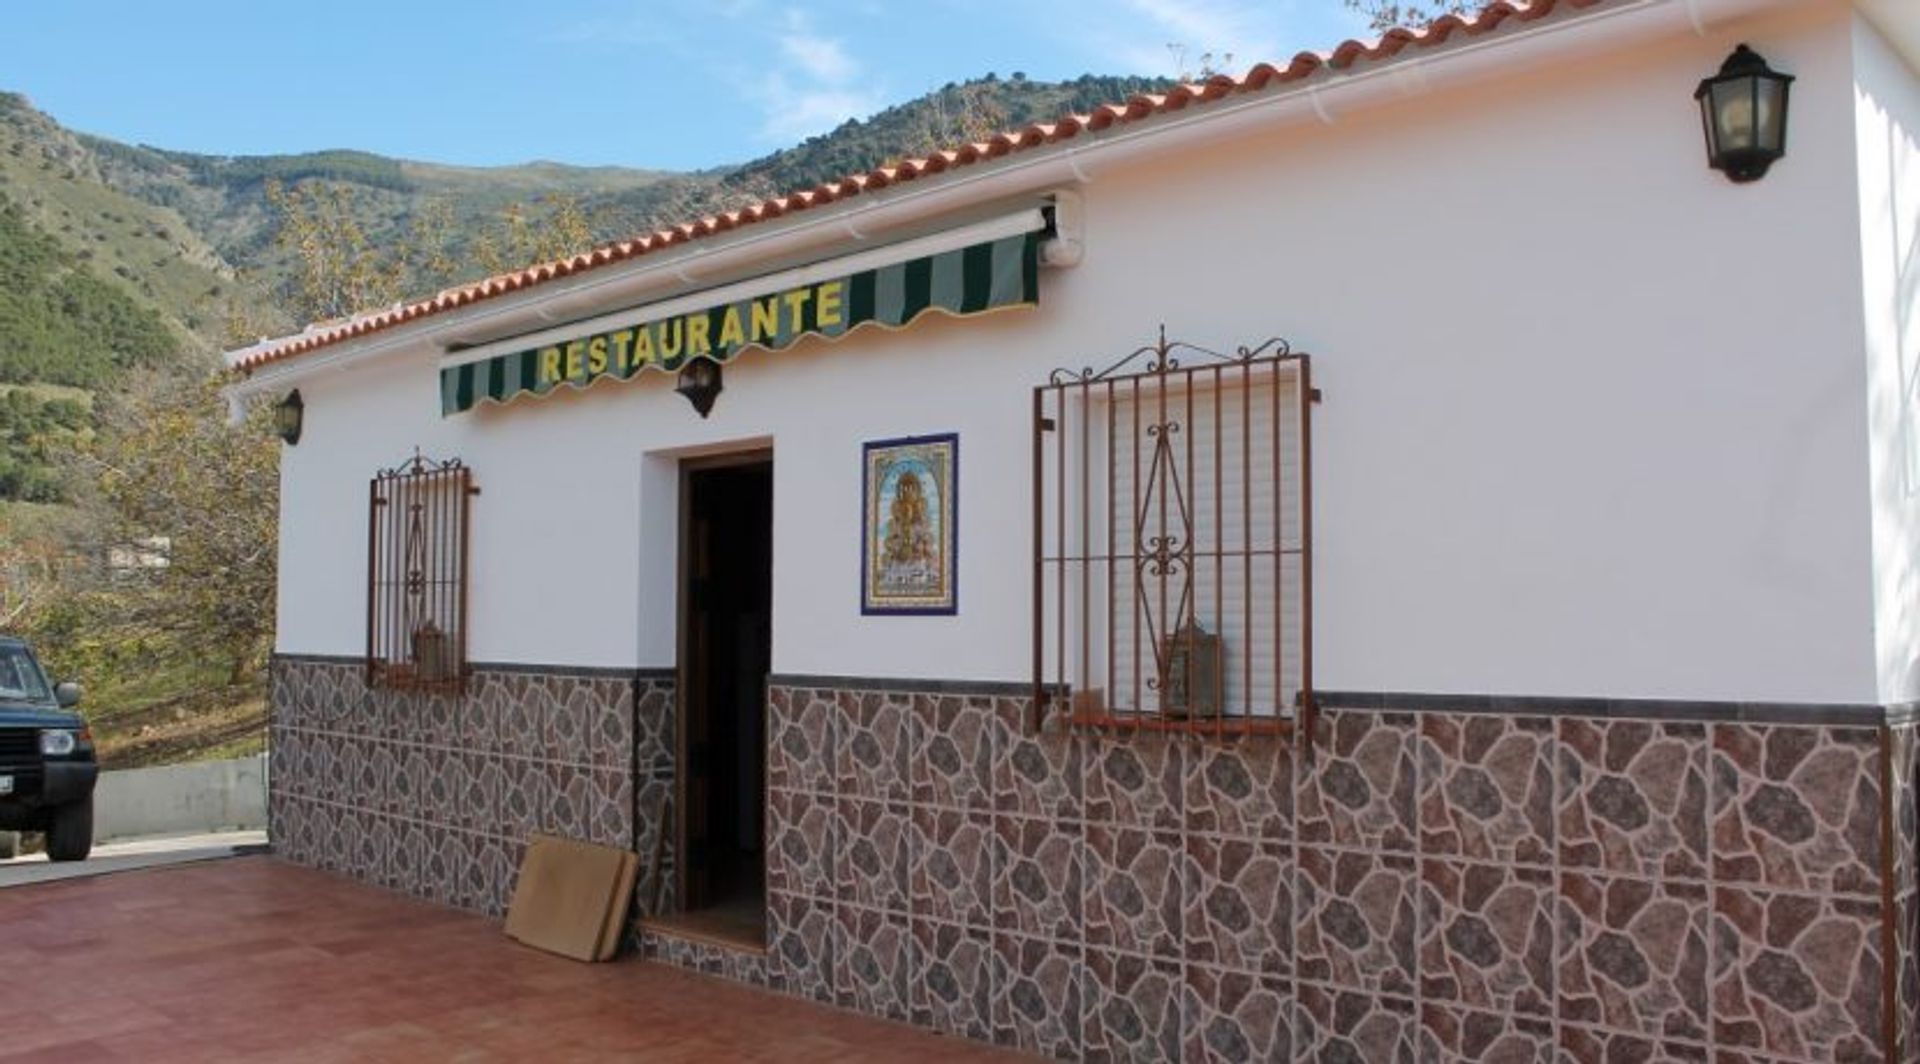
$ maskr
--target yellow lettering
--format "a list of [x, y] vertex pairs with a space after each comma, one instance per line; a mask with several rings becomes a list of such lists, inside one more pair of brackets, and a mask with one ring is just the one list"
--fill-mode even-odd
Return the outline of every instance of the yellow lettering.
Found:
[[652, 337], [652, 326], [650, 324], [636, 327], [633, 351], [633, 364], [636, 368], [648, 364], [654, 360], [654, 347]]
[[744, 343], [745, 339], [740, 316], [737, 307], [729, 306], [724, 313], [717, 343], [721, 348], [730, 348]]
[[682, 319], [676, 318], [660, 323], [659, 352], [662, 360], [672, 360], [680, 354], [683, 344]]
[[623, 372], [631, 366], [630, 349], [634, 333], [633, 329], [623, 329], [610, 334], [610, 339], [615, 351], [615, 362], [618, 369]]
[[843, 324], [842, 309], [843, 281], [831, 281], [819, 286], [815, 305], [816, 310], [817, 323], [822, 329]]
[[539, 382], [544, 383], [550, 383], [560, 378], [561, 374], [560, 364], [561, 354], [559, 347], [547, 347], [540, 350], [539, 355]]
[[711, 353], [711, 348], [709, 340], [710, 322], [705, 312], [685, 318], [686, 332], [686, 345], [689, 356]]
[[580, 376], [585, 345], [582, 340], [569, 341], [565, 346], [565, 377], [570, 380]]
[[588, 341], [588, 370], [590, 375], [597, 375], [605, 373], [608, 364], [607, 349], [607, 337], [603, 335], [596, 335]]
[[752, 338], [755, 343], [778, 335], [778, 296], [754, 301], [751, 310], [751, 326]]
[[810, 290], [802, 288], [791, 291], [783, 296], [789, 312], [790, 331], [797, 333], [803, 328], [803, 309], [811, 294]]

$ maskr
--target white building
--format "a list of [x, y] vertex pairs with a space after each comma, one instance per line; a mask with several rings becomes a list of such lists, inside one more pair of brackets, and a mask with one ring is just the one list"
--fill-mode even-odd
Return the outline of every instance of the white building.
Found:
[[[963, 1034], [1063, 1055], [1318, 1056], [1342, 1042], [1372, 1060], [1514, 1051], [1916, 1060], [1915, 707], [1920, 685], [1920, 6], [1908, 0], [1535, 0], [1044, 126], [233, 353], [235, 399], [301, 394], [305, 424], [283, 460], [273, 828], [280, 853], [452, 903], [498, 912], [527, 832], [548, 829], [638, 849], [643, 949], [652, 956]], [[1792, 81], [1784, 158], [1747, 183], [1709, 169], [1694, 92], [1743, 42]], [[677, 361], [702, 348], [726, 365], [707, 415], [675, 393]], [[891, 459], [915, 471], [924, 511], [896, 507]], [[418, 454], [465, 471], [375, 480]], [[938, 453], [869, 444], [950, 438], [955, 473]], [[1163, 329], [1181, 365], [1149, 367]]]

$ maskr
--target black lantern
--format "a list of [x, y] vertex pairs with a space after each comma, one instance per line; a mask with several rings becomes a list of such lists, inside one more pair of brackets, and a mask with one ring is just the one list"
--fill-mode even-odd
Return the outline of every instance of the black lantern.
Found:
[[292, 391], [273, 408], [273, 422], [275, 434], [289, 445], [297, 445], [302, 433], [304, 404], [298, 389]]
[[1757, 180], [1784, 154], [1789, 87], [1794, 77], [1773, 71], [1761, 56], [1742, 43], [1726, 60], [1717, 75], [1701, 81], [1695, 95], [1701, 108], [1710, 166], [1725, 173], [1729, 179], [1740, 184]]
[[702, 418], [707, 417], [717, 397], [723, 389], [722, 368], [718, 363], [706, 358], [697, 358], [687, 364], [680, 372], [674, 389], [687, 399]]

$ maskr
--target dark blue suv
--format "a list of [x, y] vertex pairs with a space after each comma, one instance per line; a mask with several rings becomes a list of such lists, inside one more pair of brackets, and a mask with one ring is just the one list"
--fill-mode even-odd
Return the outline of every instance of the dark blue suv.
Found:
[[47, 856], [56, 861], [84, 860], [92, 845], [93, 794], [98, 772], [92, 737], [81, 715], [73, 710], [81, 695], [78, 686], [70, 683], [51, 685], [30, 648], [21, 640], [0, 635], [0, 830], [45, 832]]

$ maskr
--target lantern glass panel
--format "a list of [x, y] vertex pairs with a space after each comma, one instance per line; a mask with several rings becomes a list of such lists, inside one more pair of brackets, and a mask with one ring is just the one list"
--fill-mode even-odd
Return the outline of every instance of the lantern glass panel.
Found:
[[1786, 97], [1787, 86], [1784, 81], [1769, 77], [1755, 79], [1755, 95], [1759, 120], [1757, 147], [1773, 153], [1781, 153], [1784, 148]]
[[1757, 127], [1767, 122], [1771, 116], [1763, 112], [1764, 103], [1756, 90], [1757, 79], [1740, 78], [1714, 84], [1710, 89], [1717, 149], [1721, 152], [1736, 152], [1750, 150], [1759, 145]]

